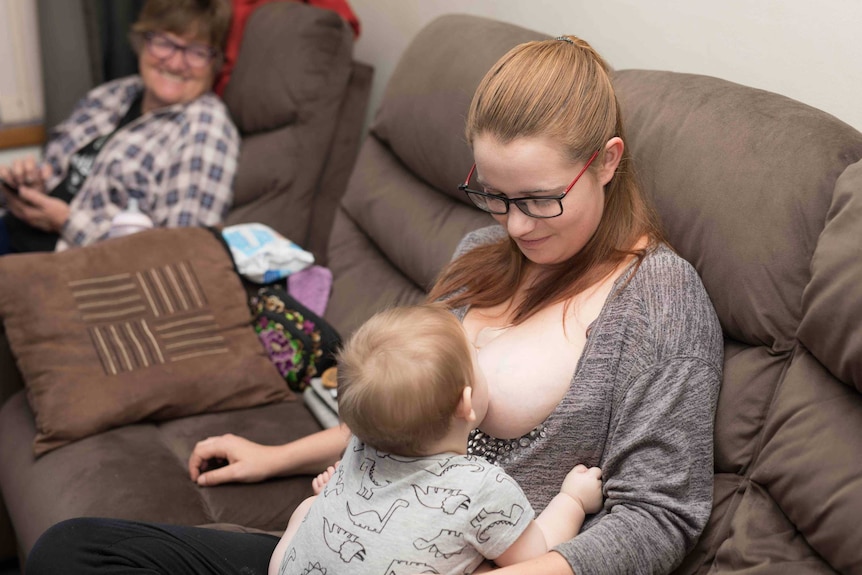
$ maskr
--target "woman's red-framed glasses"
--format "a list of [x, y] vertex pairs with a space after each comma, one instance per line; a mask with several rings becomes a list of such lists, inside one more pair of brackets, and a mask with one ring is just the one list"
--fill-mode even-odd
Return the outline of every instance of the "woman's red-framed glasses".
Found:
[[535, 218], [552, 218], [563, 214], [562, 200], [574, 186], [586, 171], [599, 153], [597, 149], [571, 183], [560, 195], [552, 196], [529, 196], [510, 198], [501, 195], [469, 189], [469, 184], [476, 167], [475, 162], [472, 166], [464, 183], [458, 186], [458, 189], [464, 192], [476, 207], [486, 212], [497, 215], [508, 214], [510, 204], [514, 203], [523, 214]]

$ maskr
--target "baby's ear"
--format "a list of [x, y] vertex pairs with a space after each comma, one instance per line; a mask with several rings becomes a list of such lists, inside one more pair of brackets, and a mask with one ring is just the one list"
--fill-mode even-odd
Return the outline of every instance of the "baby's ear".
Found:
[[477, 418], [474, 410], [472, 406], [472, 386], [466, 386], [463, 391], [461, 398], [455, 410], [454, 417], [470, 422], [475, 422]]

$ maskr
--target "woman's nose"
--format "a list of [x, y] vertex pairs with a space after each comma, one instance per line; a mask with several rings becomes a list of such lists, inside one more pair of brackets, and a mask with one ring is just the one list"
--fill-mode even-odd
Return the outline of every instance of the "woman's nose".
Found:
[[526, 215], [518, 208], [514, 205], [510, 205], [510, 208], [506, 217], [506, 227], [510, 236], [516, 237], [520, 237], [531, 231], [535, 226], [536, 220]]
[[164, 64], [165, 64], [172, 70], [176, 71], [185, 69], [187, 65], [185, 59], [185, 52], [181, 49], [175, 49], [173, 53], [169, 57], [164, 60]]

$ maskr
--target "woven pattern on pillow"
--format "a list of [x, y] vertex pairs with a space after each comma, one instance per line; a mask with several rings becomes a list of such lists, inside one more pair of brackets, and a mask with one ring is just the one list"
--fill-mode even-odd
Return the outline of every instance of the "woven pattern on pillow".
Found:
[[170, 419], [195, 414], [256, 406], [293, 397], [253, 331], [245, 292], [223, 241], [208, 229], [197, 228], [153, 230], [60, 253], [11, 255], [0, 259], [0, 311], [11, 349], [24, 379], [37, 430], [33, 451], [38, 455], [75, 440], [115, 427], [141, 421]]

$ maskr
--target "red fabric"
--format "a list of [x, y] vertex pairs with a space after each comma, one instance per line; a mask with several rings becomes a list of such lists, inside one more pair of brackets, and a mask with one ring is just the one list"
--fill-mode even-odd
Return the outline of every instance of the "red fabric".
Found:
[[[245, 25], [252, 12], [258, 7], [274, 0], [232, 0], [233, 13], [225, 49], [224, 63], [214, 82], [214, 91], [221, 96], [229, 80], [238, 55]], [[354, 33], [354, 38], [358, 38], [360, 33], [360, 24], [357, 17], [346, 0], [294, 0], [325, 9], [336, 11], [345, 21], [349, 23]]]

